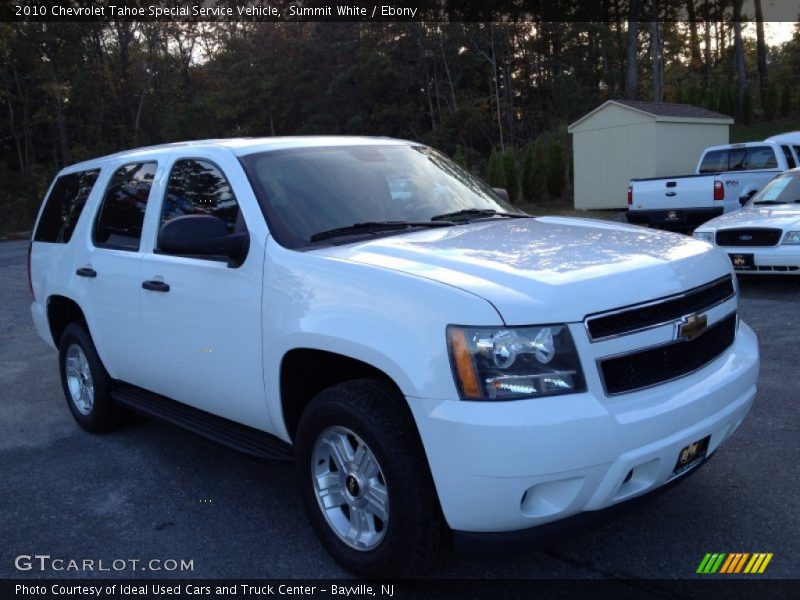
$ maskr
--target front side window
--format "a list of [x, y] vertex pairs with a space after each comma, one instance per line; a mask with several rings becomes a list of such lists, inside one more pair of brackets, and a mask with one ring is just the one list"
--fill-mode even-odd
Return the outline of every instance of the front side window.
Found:
[[224, 221], [229, 235], [246, 232], [246, 226], [234, 193], [227, 179], [217, 166], [207, 161], [195, 159], [177, 160], [170, 174], [162, 208], [160, 227], [175, 218], [187, 215], [211, 215]]
[[50, 194], [47, 199], [34, 237], [34, 241], [58, 243], [67, 243], [70, 239], [88, 197], [99, 175], [99, 168], [85, 171], [63, 175], [57, 179]]
[[145, 211], [157, 166], [157, 162], [140, 162], [121, 166], [112, 176], [105, 193], [98, 215], [93, 234], [93, 242], [97, 246], [133, 251], [138, 251], [140, 242]]
[[308, 247], [324, 237], [324, 233], [358, 224], [383, 223], [407, 223], [411, 226], [429, 226], [464, 211], [524, 215], [502, 199], [487, 185], [433, 149], [414, 145], [353, 145], [260, 152], [243, 157], [242, 161], [264, 204], [265, 212], [273, 234], [282, 245], [292, 248]]

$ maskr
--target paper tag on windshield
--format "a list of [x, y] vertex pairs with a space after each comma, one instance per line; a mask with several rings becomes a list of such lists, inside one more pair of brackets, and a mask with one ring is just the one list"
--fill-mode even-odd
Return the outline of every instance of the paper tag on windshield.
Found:
[[763, 201], [766, 200], [775, 200], [790, 182], [792, 178], [788, 177], [783, 177], [774, 181], [765, 192], [763, 196], [759, 200]]

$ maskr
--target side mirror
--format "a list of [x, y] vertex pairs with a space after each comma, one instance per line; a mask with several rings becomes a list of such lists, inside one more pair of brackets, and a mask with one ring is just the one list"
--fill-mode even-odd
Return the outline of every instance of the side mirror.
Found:
[[511, 202], [509, 195], [506, 189], [502, 188], [493, 188], [494, 192], [507, 202]]
[[748, 195], [743, 195], [739, 197], [739, 203], [742, 207], [746, 205], [752, 197], [753, 193]]
[[214, 216], [208, 215], [184, 215], [170, 220], [161, 227], [158, 238], [158, 250], [164, 253], [196, 257], [227, 259], [229, 267], [237, 267], [244, 261], [249, 245], [249, 237], [246, 232], [242, 233], [228, 234], [226, 222]]

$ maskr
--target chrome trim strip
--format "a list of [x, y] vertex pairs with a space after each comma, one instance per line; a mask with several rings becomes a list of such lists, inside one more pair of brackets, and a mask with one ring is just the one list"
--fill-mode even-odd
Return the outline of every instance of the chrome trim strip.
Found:
[[[662, 347], [673, 345], [684, 342], [686, 340], [680, 339], [670, 341], [606, 356], [600, 357], [595, 359], [596, 368], [602, 385], [605, 396], [609, 398], [617, 396], [636, 392], [672, 382], [697, 372], [707, 366], [722, 355], [724, 351], [699, 367], [684, 374], [644, 386], [620, 392], [609, 393], [607, 387], [601, 363], [606, 360], [615, 359]], [[738, 332], [738, 310], [735, 310], [719, 319], [700, 334], [697, 339], [707, 332], [707, 331], [733, 315], [736, 315], [736, 320], [734, 326], [734, 343]]]
[[589, 328], [589, 321], [596, 319], [632, 311], [642, 308], [663, 304], [701, 291], [714, 286], [726, 280], [731, 280], [732, 294], [715, 303], [698, 310], [704, 312], [723, 304], [732, 298], [737, 297], [736, 286], [731, 275], [726, 275], [708, 283], [674, 295], [638, 304], [628, 305], [621, 308], [603, 312], [593, 313], [584, 317], [583, 323], [588, 337], [591, 343], [609, 340], [638, 333], [674, 322], [678, 319], [670, 319], [632, 330], [600, 337], [593, 337]]

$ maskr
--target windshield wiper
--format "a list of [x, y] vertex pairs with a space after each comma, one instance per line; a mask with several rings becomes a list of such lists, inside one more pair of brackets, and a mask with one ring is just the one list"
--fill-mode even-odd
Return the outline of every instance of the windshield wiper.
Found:
[[529, 218], [530, 215], [519, 213], [512, 213], [496, 211], [493, 209], [487, 209], [471, 208], [438, 215], [432, 217], [430, 221], [439, 221], [462, 217], [467, 217], [500, 216], [512, 218]]
[[[763, 201], [757, 201], [752, 203], [755, 205], [779, 205], [785, 204], [789, 203], [784, 201], [770, 200], [761, 200]], [[797, 202], [799, 201], [795, 201], [793, 202]]]
[[429, 222], [431, 221], [368, 221], [323, 231], [316, 233], [311, 236], [310, 241], [314, 242], [332, 238], [362, 233], [369, 233], [383, 231], [406, 229], [417, 227], [447, 227], [455, 224], [448, 221]]

